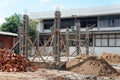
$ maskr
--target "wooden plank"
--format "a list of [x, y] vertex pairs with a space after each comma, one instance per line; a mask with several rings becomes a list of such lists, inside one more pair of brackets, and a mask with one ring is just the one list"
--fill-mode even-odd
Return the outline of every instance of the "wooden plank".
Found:
[[[34, 49], [36, 54], [38, 54], [38, 52], [34, 46], [30, 38], [23, 32], [21, 32], [25, 37], [26, 39]], [[41, 55], [39, 55], [41, 59], [45, 62], [45, 61]], [[33, 61], [33, 60], [32, 59], [32, 61]]]
[[[50, 41], [52, 39], [52, 35], [48, 40], [46, 44], [44, 44], [44, 46], [38, 51], [36, 51], [36, 55], [33, 57], [32, 62], [36, 57], [41, 55], [41, 53]], [[45, 62], [45, 61], [44, 60], [44, 62]]]
[[10, 51], [13, 51], [15, 47], [19, 44], [20, 40], [18, 40], [13, 46]]

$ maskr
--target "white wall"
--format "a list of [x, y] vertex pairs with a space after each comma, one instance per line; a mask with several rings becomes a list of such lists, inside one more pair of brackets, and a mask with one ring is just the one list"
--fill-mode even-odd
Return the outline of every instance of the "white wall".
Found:
[[[94, 47], [94, 51], [92, 46], [91, 48], [90, 46], [90, 51], [93, 52], [95, 52], [95, 54], [100, 55], [102, 55], [103, 52], [108, 52], [118, 54], [120, 55], [120, 47]], [[70, 47], [69, 49], [69, 53], [71, 54], [77, 49], [74, 47]], [[82, 53], [85, 53], [85, 51], [86, 53], [85, 48], [82, 47], [81, 50], [82, 48]]]
[[44, 28], [43, 21], [42, 23], [41, 21], [37, 23], [37, 28], [36, 26], [37, 31], [41, 32], [40, 33], [44, 32]]
[[[95, 47], [93, 51], [93, 47], [90, 47], [89, 50], [90, 52], [94, 52], [95, 51], [95, 54], [97, 54], [97, 55], [102, 55], [103, 52], [110, 52], [111, 53], [119, 54], [120, 55], [120, 47]], [[71, 55], [76, 50], [76, 47], [69, 47], [69, 53]], [[50, 48], [49, 47], [46, 47], [46, 49], [43, 51], [43, 54], [46, 53], [49, 50], [51, 52], [54, 49], [51, 47]], [[82, 53], [84, 54], [84, 53], [86, 53], [86, 51], [84, 47], [81, 47]], [[49, 48], [49, 49], [48, 48]], [[74, 54], [75, 54], [75, 53]]]
[[99, 55], [100, 55], [104, 52], [108, 52], [118, 54], [120, 55], [120, 47], [95, 47], [95, 53]]

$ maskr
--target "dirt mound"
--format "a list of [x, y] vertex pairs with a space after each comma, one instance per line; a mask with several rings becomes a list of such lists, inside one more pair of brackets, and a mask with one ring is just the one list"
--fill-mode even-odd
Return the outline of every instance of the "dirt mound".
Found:
[[16, 72], [27, 71], [34, 71], [35, 69], [36, 68], [32, 66], [31, 62], [24, 57], [20, 55], [17, 55], [8, 50], [2, 49], [0, 49], [0, 71], [14, 72], [12, 71]]
[[100, 58], [96, 56], [91, 56], [86, 58], [82, 61], [77, 61], [73, 64], [75, 65], [70, 65], [74, 63], [72, 62], [75, 60], [69, 61], [68, 61], [67, 65], [66, 63], [67, 70], [68, 70], [78, 73], [86, 75], [93, 75], [102, 76], [106, 76], [114, 74], [117, 74], [117, 71], [110, 65], [102, 58]]
[[66, 63], [66, 69], [69, 69], [78, 64], [82, 62], [86, 59], [86, 56], [84, 55], [78, 55], [77, 57], [71, 60]]
[[120, 55], [112, 53], [104, 52], [102, 55], [102, 56], [107, 62], [112, 63], [120, 63]]

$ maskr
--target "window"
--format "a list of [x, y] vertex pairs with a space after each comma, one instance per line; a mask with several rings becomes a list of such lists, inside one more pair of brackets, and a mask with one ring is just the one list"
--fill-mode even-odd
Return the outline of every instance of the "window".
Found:
[[66, 27], [71, 28], [71, 26], [74, 26], [75, 22], [75, 20], [73, 19], [61, 19], [61, 29], [68, 28]]
[[115, 35], [109, 35], [109, 46], [115, 46]]
[[102, 27], [108, 27], [109, 25], [109, 17], [107, 16], [103, 16], [99, 17], [99, 26]]
[[120, 26], [120, 15], [112, 15], [108, 16], [100, 16], [99, 19], [99, 26], [102, 27], [116, 27]]
[[102, 42], [102, 46], [108, 46], [108, 35], [102, 35], [102, 40], [101, 38]]
[[95, 35], [95, 46], [101, 47], [99, 46], [104, 47], [116, 47], [120, 46], [120, 34], [111, 34], [113, 35], [110, 34], [108, 35]]
[[120, 34], [117, 34], [116, 37], [116, 46], [120, 46]]
[[101, 46], [101, 39], [96, 39], [95, 38], [96, 46]]
[[109, 38], [115, 38], [115, 35], [109, 35]]
[[116, 46], [120, 46], [120, 39], [116, 39]]
[[117, 33], [116, 38], [119, 38], [120, 40], [120, 34], [118, 34]]
[[109, 39], [109, 46], [113, 46], [114, 48], [115, 44], [115, 39]]
[[97, 38], [101, 38], [101, 35], [96, 35], [95, 37]]
[[81, 28], [85, 28], [87, 25], [89, 27], [95, 24], [95, 27], [97, 27], [97, 17], [87, 17], [85, 18], [81, 18], [77, 19], [80, 20], [81, 26]]
[[44, 29], [49, 29], [53, 26], [54, 22], [54, 20], [52, 19], [48, 20], [43, 20], [44, 25]]
[[102, 46], [108, 46], [108, 39], [102, 39]]

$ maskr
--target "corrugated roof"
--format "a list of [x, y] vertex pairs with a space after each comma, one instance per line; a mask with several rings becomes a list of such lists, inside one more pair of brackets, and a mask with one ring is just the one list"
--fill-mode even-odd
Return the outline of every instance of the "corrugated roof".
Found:
[[[73, 15], [76, 15], [81, 17], [88, 16], [97, 16], [101, 15], [116, 14], [120, 14], [120, 5], [114, 5], [112, 6], [105, 6], [101, 7], [89, 8], [73, 9], [71, 10], [61, 10], [61, 17], [64, 17], [62, 18], [67, 17], [73, 17]], [[54, 11], [51, 11], [47, 12], [31, 12], [30, 14], [30, 18], [34, 19], [38, 19], [39, 21], [39, 19], [54, 18]]]
[[14, 33], [8, 32], [6, 32], [0, 31], [0, 35], [3, 35], [16, 37], [19, 35]]

